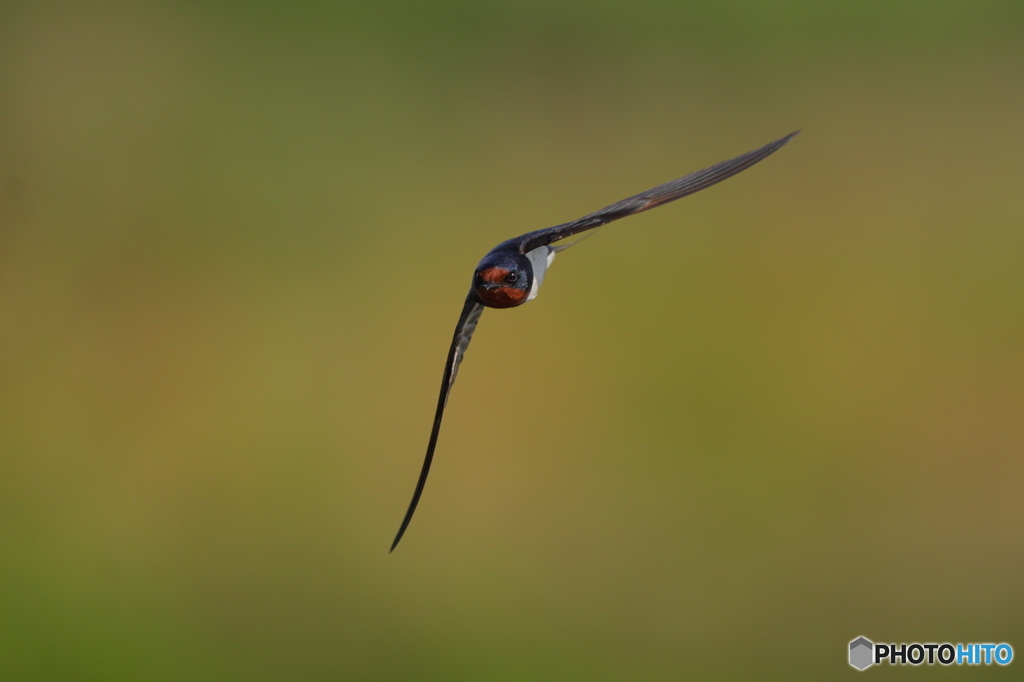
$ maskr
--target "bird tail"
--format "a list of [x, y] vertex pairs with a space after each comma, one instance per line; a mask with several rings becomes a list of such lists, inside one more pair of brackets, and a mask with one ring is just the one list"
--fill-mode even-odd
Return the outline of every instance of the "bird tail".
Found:
[[554, 245], [549, 247], [554, 254], [569, 248], [594, 235], [598, 230], [593, 230], [588, 232], [583, 236], [568, 243]]

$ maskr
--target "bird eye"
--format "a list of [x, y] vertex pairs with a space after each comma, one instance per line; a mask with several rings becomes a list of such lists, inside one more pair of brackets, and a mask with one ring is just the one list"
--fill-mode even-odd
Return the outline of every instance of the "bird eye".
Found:
[[505, 277], [506, 281], [510, 283], [514, 283], [518, 281], [520, 275], [516, 271], [512, 271]]

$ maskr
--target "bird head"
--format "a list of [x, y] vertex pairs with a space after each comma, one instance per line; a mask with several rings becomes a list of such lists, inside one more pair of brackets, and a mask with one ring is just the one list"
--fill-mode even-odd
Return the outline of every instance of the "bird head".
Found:
[[474, 277], [473, 288], [479, 298], [486, 306], [494, 308], [508, 308], [520, 305], [528, 299], [533, 281], [533, 269], [528, 257], [513, 251], [504, 251], [489, 254], [478, 264]]

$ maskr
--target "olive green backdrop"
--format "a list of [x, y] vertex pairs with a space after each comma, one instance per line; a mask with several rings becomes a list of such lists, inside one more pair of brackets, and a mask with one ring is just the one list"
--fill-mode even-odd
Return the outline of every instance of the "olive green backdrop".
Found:
[[[877, 641], [1010, 642], [1024, 655], [1024, 7], [1019, 1], [725, 2], [499, 2], [247, 3], [151, 2], [5, 3], [0, 11], [0, 664], [4, 680], [823, 680], [858, 674], [846, 664], [846, 643], [861, 634]], [[431, 480], [403, 544], [387, 553], [419, 472], [447, 346], [476, 260], [501, 239], [575, 218], [640, 190], [762, 145], [799, 127], [804, 133], [764, 163], [703, 193], [613, 225], [557, 259], [538, 301], [514, 311], [486, 311], [452, 396]], [[935, 668], [912, 674], [953, 678], [972, 671]], [[864, 674], [892, 680], [912, 671], [877, 668]], [[989, 672], [1011, 678], [1024, 662]]]

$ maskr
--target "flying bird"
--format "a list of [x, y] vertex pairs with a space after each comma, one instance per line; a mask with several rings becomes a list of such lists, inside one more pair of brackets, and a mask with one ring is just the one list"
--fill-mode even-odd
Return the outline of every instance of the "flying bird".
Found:
[[663, 184], [570, 222], [548, 228], [530, 232], [501, 243], [488, 252], [476, 267], [470, 289], [456, 327], [444, 368], [438, 401], [425, 457], [412, 499], [391, 547], [392, 552], [403, 536], [419, 503], [433, 458], [445, 407], [462, 360], [485, 307], [502, 309], [519, 306], [535, 298], [556, 253], [580, 241], [553, 245], [569, 237], [692, 194], [724, 180], [752, 166], [775, 152], [797, 135], [796, 131], [763, 147]]

